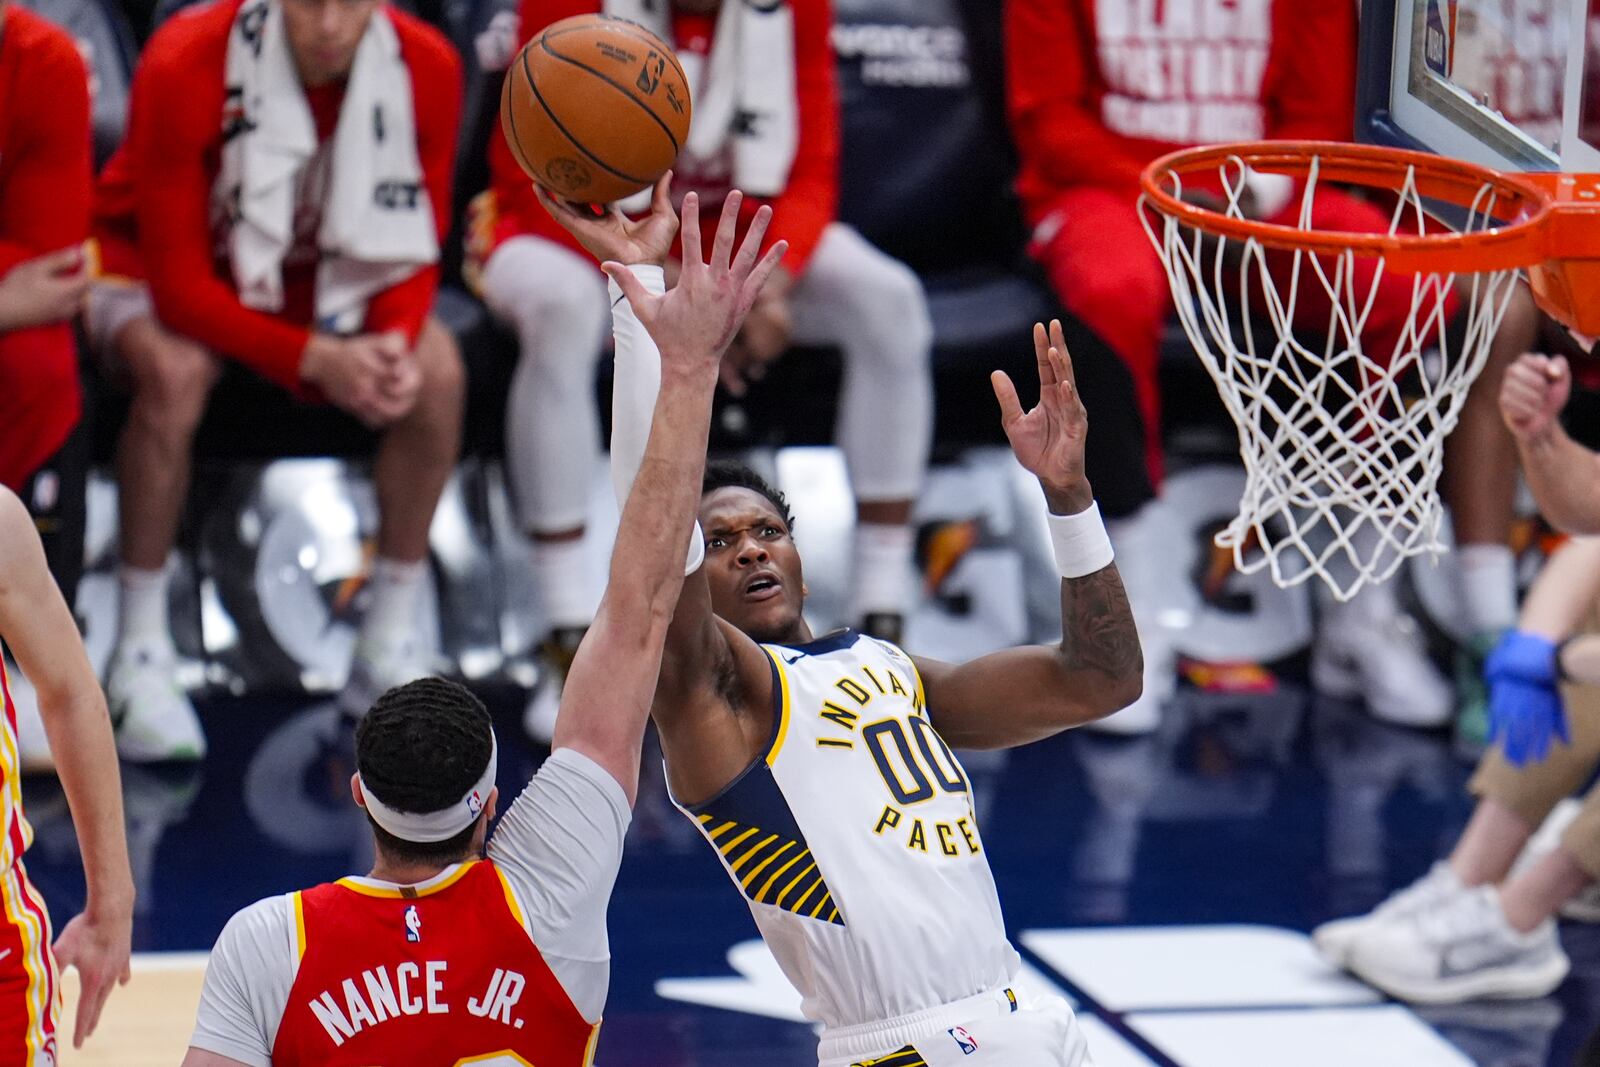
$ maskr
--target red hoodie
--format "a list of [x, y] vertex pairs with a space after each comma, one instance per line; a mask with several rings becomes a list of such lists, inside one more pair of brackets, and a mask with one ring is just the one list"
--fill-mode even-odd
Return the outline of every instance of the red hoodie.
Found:
[[1147, 162], [1169, 151], [1202, 144], [1265, 139], [1348, 140], [1353, 132], [1356, 8], [1349, 0], [1006, 0], [1009, 113], [1022, 164], [1017, 186], [1031, 223], [1038, 223], [1062, 188], [1092, 184], [1137, 196], [1138, 175]]
[[[289, 388], [297, 388], [300, 357], [310, 337], [317, 261], [314, 247], [292, 249], [284, 267], [284, 311], [272, 315], [242, 305], [215, 236], [210, 216], [211, 190], [219, 172], [224, 113], [224, 73], [227, 41], [242, 0], [221, 1], [174, 15], [147, 43], [134, 79], [127, 138], [100, 176], [94, 223], [107, 273], [146, 277], [159, 315], [165, 325]], [[411, 75], [418, 151], [441, 242], [451, 220], [450, 186], [461, 100], [461, 65], [448, 39], [418, 19], [385, 4]], [[440, 274], [435, 264], [372, 298], [365, 325], [368, 331], [401, 330], [414, 340], [431, 307]], [[306, 92], [321, 142], [335, 130], [344, 89], [341, 82]]]
[[[92, 175], [90, 109], [87, 71], [71, 35], [13, 2], [6, 7], [0, 32], [0, 276], [24, 261], [83, 242], [88, 236]], [[61, 445], [77, 421], [82, 406], [72, 324], [57, 323], [0, 334], [0, 483], [16, 488]]]

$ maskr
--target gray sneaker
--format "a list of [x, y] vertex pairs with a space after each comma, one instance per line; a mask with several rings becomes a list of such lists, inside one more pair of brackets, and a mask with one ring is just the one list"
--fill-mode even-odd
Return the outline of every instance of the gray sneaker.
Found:
[[1495, 888], [1484, 886], [1462, 892], [1438, 905], [1369, 928], [1350, 947], [1346, 964], [1353, 973], [1395, 998], [1416, 1003], [1452, 1003], [1475, 999], [1527, 999], [1545, 996], [1559, 986], [1570, 970], [1570, 962], [1561, 948], [1554, 919], [1548, 919], [1526, 935], [1513, 930], [1506, 920]]
[[1334, 920], [1319, 926], [1311, 932], [1314, 943], [1327, 961], [1337, 967], [1346, 967], [1351, 946], [1369, 930], [1383, 923], [1401, 918], [1420, 910], [1433, 908], [1453, 896], [1468, 891], [1446, 861], [1437, 861], [1426, 875], [1411, 885], [1396, 891], [1367, 914]]

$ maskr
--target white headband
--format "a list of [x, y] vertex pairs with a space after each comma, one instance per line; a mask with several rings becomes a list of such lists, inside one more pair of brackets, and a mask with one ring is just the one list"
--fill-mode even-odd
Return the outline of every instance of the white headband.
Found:
[[403, 841], [419, 843], [433, 843], [449, 839], [467, 828], [479, 817], [487, 803], [488, 797], [495, 784], [497, 767], [497, 743], [491, 734], [491, 754], [483, 774], [461, 800], [443, 809], [425, 813], [402, 812], [385, 804], [361, 782], [361, 790], [368, 813], [381, 828]]

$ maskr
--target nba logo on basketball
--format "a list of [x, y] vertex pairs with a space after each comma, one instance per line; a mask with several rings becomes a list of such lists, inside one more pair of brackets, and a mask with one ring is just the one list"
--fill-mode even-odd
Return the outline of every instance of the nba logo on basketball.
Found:
[[467, 806], [472, 817], [476, 818], [481, 812], [483, 808], [483, 804], [478, 791], [474, 790], [467, 799]]
[[970, 1055], [978, 1051], [978, 1045], [975, 1039], [962, 1027], [957, 1027], [947, 1031], [965, 1055]]
[[406, 928], [406, 938], [408, 942], [420, 942], [420, 932], [421, 924], [419, 912], [415, 905], [409, 905], [404, 914], [404, 924]]

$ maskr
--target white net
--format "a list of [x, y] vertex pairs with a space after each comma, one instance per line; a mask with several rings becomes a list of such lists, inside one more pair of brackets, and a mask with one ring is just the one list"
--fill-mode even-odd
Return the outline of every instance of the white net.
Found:
[[[1341, 600], [1391, 576], [1408, 556], [1442, 551], [1439, 489], [1445, 436], [1455, 427], [1466, 393], [1484, 365], [1515, 280], [1515, 269], [1466, 274], [1439, 272], [1387, 275], [1381, 257], [1282, 249], [1206, 233], [1176, 216], [1159, 213], [1147, 197], [1142, 213], [1149, 236], [1164, 259], [1181, 324], [1236, 422], [1248, 482], [1236, 517], [1215, 538], [1246, 574], [1269, 567], [1273, 581], [1286, 588], [1320, 576]], [[1389, 224], [1390, 235], [1429, 233], [1413, 170], [1407, 168]], [[1223, 193], [1217, 211], [1244, 219], [1248, 169], [1236, 156], [1220, 167]], [[1464, 230], [1493, 225], [1496, 193], [1487, 183], [1467, 213]], [[1299, 203], [1297, 228], [1312, 231], [1318, 167], [1314, 160]], [[1393, 315], [1395, 286], [1410, 292], [1409, 309], [1403, 321]], [[1180, 178], [1173, 173], [1166, 189], [1181, 198]], [[1380, 283], [1392, 290], [1387, 301], [1377, 300]]]

